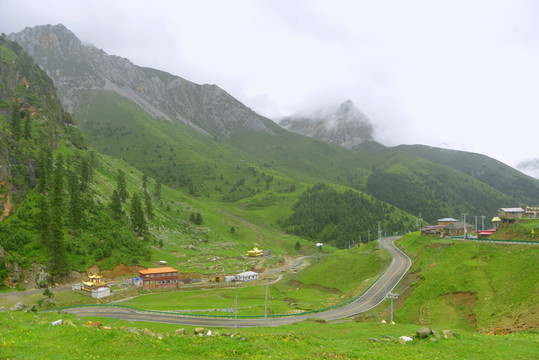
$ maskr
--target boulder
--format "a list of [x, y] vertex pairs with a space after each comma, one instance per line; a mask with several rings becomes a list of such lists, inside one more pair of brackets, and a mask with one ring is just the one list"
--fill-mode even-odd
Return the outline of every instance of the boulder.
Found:
[[416, 333], [418, 337], [423, 339], [426, 338], [432, 334], [432, 330], [426, 327], [420, 327], [416, 332]]
[[205, 329], [200, 327], [198, 327], [194, 329], [194, 334], [196, 335], [203, 334]]
[[144, 335], [153, 336], [151, 337], [156, 337], [156, 334], [149, 330], [150, 329], [145, 328], [140, 332]]
[[17, 302], [14, 306], [10, 308], [10, 311], [26, 311], [28, 310], [26, 305], [21, 302]]
[[47, 281], [50, 276], [50, 274], [49, 274], [42, 269], [37, 275], [36, 278], [36, 284], [38, 287], [39, 288], [45, 288], [47, 285]]
[[441, 339], [441, 336], [439, 332], [434, 330], [432, 330], [432, 332], [435, 338], [437, 339]]
[[5, 307], [3, 306], [1, 307], [0, 308], [0, 312], [5, 312]]
[[380, 340], [376, 338], [371, 337], [369, 340], [373, 342], [380, 342]]
[[186, 331], [185, 328], [180, 328], [175, 330], [175, 335], [186, 335]]
[[454, 336], [451, 330], [443, 330], [444, 338], [450, 338], [454, 337]]
[[138, 336], [140, 336], [140, 334], [137, 328], [130, 327], [126, 327], [125, 330]]
[[399, 342], [403, 344], [409, 342], [413, 341], [414, 340], [410, 337], [406, 336], [400, 336], [399, 338]]

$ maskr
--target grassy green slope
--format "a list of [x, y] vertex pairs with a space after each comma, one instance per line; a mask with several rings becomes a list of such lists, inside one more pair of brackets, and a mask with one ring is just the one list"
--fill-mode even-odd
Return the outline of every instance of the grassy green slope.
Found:
[[401, 304], [396, 312], [397, 321], [408, 323], [435, 324], [484, 331], [500, 328], [507, 332], [525, 329], [536, 328], [539, 324], [539, 277], [536, 266], [539, 262], [539, 248], [532, 246], [501, 245], [441, 240], [429, 237], [421, 237], [412, 234], [403, 238], [400, 242], [415, 258], [410, 274], [405, 277], [398, 292], [403, 295], [398, 300]]
[[[136, 105], [115, 94], [99, 92], [88, 94], [88, 104], [82, 104], [87, 121], [81, 125], [91, 144], [101, 151], [116, 157], [121, 157], [134, 166], [172, 186], [188, 189], [192, 194], [202, 195], [217, 200], [238, 200], [250, 197], [263, 190], [263, 183], [253, 182], [262, 180], [259, 175], [279, 176], [289, 184], [325, 182], [343, 185], [365, 191], [408, 212], [416, 214], [422, 213], [424, 219], [432, 222], [441, 217], [456, 216], [463, 211], [480, 214], [492, 213], [498, 208], [517, 200], [465, 174], [410, 154], [396, 152], [382, 153], [356, 152], [286, 131], [276, 126], [270, 127], [274, 134], [254, 131], [244, 127], [232, 128], [230, 137], [220, 137], [215, 140], [180, 122], [172, 123], [153, 119]], [[233, 188], [234, 184], [243, 179], [246, 183], [241, 189]]]
[[[413, 344], [402, 344], [392, 341], [372, 342], [370, 338], [381, 339], [384, 334], [394, 337], [413, 335], [418, 326], [363, 323], [322, 324], [313, 322], [301, 323], [286, 327], [243, 329], [211, 329], [213, 333], [235, 333], [235, 336], [193, 337], [193, 327], [185, 327], [188, 335], [180, 336], [172, 335], [179, 326], [153, 323], [139, 324], [118, 320], [114, 320], [114, 331], [102, 330], [84, 326], [87, 319], [80, 320], [68, 314], [50, 314], [12, 313], [0, 313], [2, 355], [8, 358], [45, 358], [68, 359], [109, 358], [174, 358], [193, 359], [222, 357], [229, 359], [290, 359], [323, 358], [415, 359], [422, 358], [451, 359], [459, 358], [474, 359], [531, 359], [537, 356], [536, 344], [539, 340], [539, 335], [532, 332], [502, 336], [490, 336], [455, 329], [456, 338], [442, 339], [437, 342], [415, 340]], [[147, 335], [136, 335], [120, 327], [138, 328], [139, 333], [144, 328], [166, 336], [161, 339]], [[60, 319], [70, 320], [75, 326], [51, 326], [51, 322]], [[100, 319], [106, 326], [109, 320]]]

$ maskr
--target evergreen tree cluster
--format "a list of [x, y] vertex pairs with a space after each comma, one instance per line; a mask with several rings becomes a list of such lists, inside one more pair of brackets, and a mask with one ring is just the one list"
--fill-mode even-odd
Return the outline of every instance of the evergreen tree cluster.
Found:
[[293, 207], [293, 211], [290, 217], [282, 221], [282, 226], [285, 231], [319, 242], [327, 242], [335, 244], [341, 249], [360, 242], [367, 242], [370, 229], [370, 240], [376, 240], [379, 220], [382, 226], [382, 233], [404, 232], [411, 224], [411, 218], [396, 212], [393, 207], [375, 199], [370, 198], [351, 190], [341, 193], [325, 184], [316, 184], [304, 192]]

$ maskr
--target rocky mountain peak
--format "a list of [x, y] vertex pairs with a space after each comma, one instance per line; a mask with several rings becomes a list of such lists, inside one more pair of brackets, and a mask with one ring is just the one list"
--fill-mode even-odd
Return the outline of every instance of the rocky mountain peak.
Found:
[[127, 59], [117, 56], [109, 55], [102, 50], [82, 43], [72, 32], [63, 25], [59, 24], [54, 26], [48, 25], [26, 28], [22, 31], [8, 36], [10, 40], [18, 42], [48, 74], [53, 80], [63, 104], [68, 110], [76, 115], [80, 122], [84, 124], [87, 111], [86, 106], [89, 93], [103, 91], [114, 92], [135, 103], [153, 117], [171, 122], [180, 121], [211, 137], [228, 137], [239, 127], [274, 134], [275, 125], [272, 121], [257, 114], [220, 88], [214, 85], [198, 85], [184, 79], [159, 70], [136, 66]]
[[373, 128], [368, 117], [364, 114], [355, 106], [351, 100], [348, 100], [337, 106], [319, 109], [311, 113], [296, 114], [282, 119], [278, 122], [281, 126], [291, 131], [319, 139], [331, 143], [350, 148], [358, 145], [365, 141], [373, 140]]

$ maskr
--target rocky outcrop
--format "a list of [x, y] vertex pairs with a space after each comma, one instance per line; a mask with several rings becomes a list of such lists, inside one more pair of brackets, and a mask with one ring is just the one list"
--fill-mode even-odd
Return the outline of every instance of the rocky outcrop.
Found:
[[279, 120], [279, 124], [288, 130], [308, 136], [316, 138], [326, 142], [336, 144], [348, 148], [352, 148], [360, 144], [365, 141], [373, 140], [373, 128], [367, 116], [354, 106], [351, 100], [348, 100], [335, 109], [330, 109], [318, 110], [314, 114], [302, 115], [299, 114]]
[[215, 137], [229, 137], [234, 130], [243, 127], [253, 130], [273, 134], [274, 123], [252, 111], [216, 85], [200, 85], [162, 71], [136, 66], [127, 59], [107, 54], [103, 50], [84, 44], [69, 30], [60, 24], [53, 26], [49, 25], [26, 28], [21, 32], [9, 35], [9, 39], [18, 42], [48, 74], [53, 80], [65, 107], [76, 116], [80, 124], [85, 121], [88, 92], [103, 91], [112, 91], [136, 103], [153, 117], [168, 121], [182, 121], [203, 133]]

